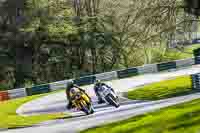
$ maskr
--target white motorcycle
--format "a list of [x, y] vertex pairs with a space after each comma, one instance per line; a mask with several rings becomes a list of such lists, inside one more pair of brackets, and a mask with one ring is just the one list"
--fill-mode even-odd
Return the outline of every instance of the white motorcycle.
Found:
[[111, 105], [116, 107], [117, 108], [121, 105], [119, 104], [117, 95], [115, 94], [111, 88], [107, 87], [104, 85], [100, 87], [98, 91], [98, 92], [103, 100], [107, 103]]

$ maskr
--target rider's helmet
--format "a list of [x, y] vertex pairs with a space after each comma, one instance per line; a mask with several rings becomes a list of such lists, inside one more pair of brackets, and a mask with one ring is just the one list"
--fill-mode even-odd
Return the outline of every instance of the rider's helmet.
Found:
[[97, 79], [95, 82], [95, 86], [99, 86], [101, 84], [101, 80]]
[[68, 81], [67, 88], [70, 89], [74, 87], [74, 81], [70, 81], [69, 83]]
[[69, 91], [73, 94], [77, 93], [76, 92], [75, 88], [73, 88]]

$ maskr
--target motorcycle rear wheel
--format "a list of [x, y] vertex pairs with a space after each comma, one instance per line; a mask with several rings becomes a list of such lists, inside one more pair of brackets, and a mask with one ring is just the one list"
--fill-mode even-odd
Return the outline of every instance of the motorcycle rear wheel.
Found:
[[116, 107], [117, 108], [120, 106], [116, 99], [111, 95], [109, 94], [110, 95], [106, 96], [106, 99], [109, 103], [110, 104]]

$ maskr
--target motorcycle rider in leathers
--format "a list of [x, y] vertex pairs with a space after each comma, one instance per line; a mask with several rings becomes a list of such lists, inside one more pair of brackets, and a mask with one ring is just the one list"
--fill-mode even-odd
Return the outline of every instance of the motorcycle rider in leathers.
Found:
[[74, 88], [76, 88], [80, 90], [80, 91], [84, 93], [90, 98], [85, 91], [86, 90], [84, 90], [77, 85], [73, 83], [75, 82], [71, 81], [67, 84], [66, 91], [65, 90], [68, 101], [67, 109], [71, 109], [72, 107], [72, 99], [70, 95], [70, 91]]
[[114, 88], [112, 88], [106, 84], [100, 81], [101, 80], [96, 80], [95, 83], [94, 87], [94, 91], [96, 95], [98, 98], [98, 102], [99, 104], [104, 103], [106, 102], [101, 98], [101, 97], [99, 93], [99, 88], [102, 86], [106, 86], [107, 88], [111, 88], [111, 89], [114, 93], [116, 92], [112, 89]]

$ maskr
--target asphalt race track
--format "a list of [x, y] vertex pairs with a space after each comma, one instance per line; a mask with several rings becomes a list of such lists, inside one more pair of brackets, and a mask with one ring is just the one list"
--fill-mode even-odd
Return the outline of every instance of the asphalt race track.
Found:
[[[126, 119], [137, 115], [156, 110], [157, 109], [189, 101], [200, 98], [200, 93], [192, 94], [185, 96], [178, 97], [156, 101], [134, 101], [126, 99], [127, 98], [120, 97], [120, 101], [121, 105], [118, 109], [107, 105], [106, 104], [98, 105], [96, 101], [96, 98], [92, 89], [93, 85], [84, 87], [91, 97], [94, 102], [95, 112], [94, 114], [86, 116], [84, 113], [71, 110], [66, 110], [66, 98], [64, 92], [61, 92], [53, 94], [34, 100], [23, 105], [17, 110], [17, 113], [24, 116], [31, 115], [41, 114], [45, 113], [62, 112], [71, 113], [73, 117], [68, 119], [64, 119], [54, 120], [46, 122], [30, 127], [17, 129], [13, 129], [5, 131], [2, 131], [2, 133], [40, 133], [38, 132], [47, 133], [73, 133], [78, 132], [85, 129], [115, 121]], [[178, 76], [196, 73], [200, 72], [200, 66], [196, 65], [191, 67], [180, 70], [168, 72], [143, 75], [125, 79], [111, 81], [107, 83], [112, 85], [114, 89], [118, 92], [126, 92], [131, 89], [138, 86], [155, 82], [176, 77]]]

